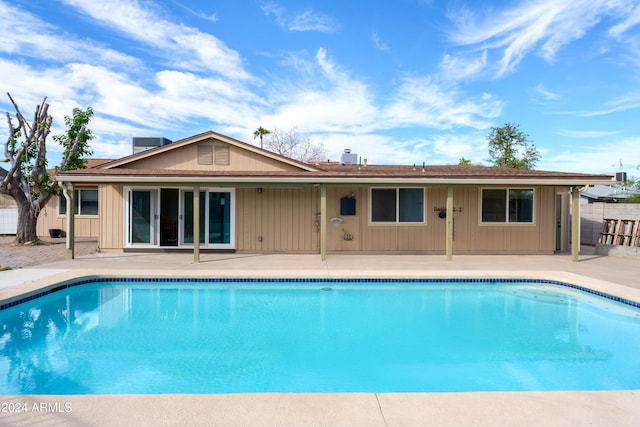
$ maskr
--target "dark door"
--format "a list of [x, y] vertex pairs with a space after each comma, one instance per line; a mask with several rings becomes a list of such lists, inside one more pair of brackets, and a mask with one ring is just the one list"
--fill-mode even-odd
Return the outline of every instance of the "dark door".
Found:
[[161, 189], [160, 200], [160, 246], [178, 246], [178, 217], [179, 195], [179, 189]]

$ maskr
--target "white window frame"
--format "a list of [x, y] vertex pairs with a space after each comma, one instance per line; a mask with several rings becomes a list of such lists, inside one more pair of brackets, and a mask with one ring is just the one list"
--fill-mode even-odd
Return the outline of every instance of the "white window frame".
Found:
[[[426, 213], [426, 191], [424, 187], [418, 187], [405, 186], [401, 187], [370, 187], [369, 192], [369, 225], [425, 225], [427, 216]], [[400, 221], [400, 189], [413, 189], [422, 191], [422, 221]], [[395, 190], [395, 221], [373, 221], [373, 194], [374, 190]]]
[[[538, 195], [537, 189], [533, 187], [484, 187], [479, 189], [479, 205], [478, 217], [480, 225], [495, 226], [495, 225], [502, 226], [530, 226], [536, 224], [536, 218], [535, 214]], [[511, 190], [518, 191], [532, 191], [533, 197], [532, 196], [531, 221], [524, 221], [520, 222], [514, 221], [509, 221], [509, 193]], [[505, 190], [505, 221], [483, 221], [483, 192], [486, 190]]]
[[[97, 187], [95, 188], [74, 188], [74, 213], [75, 217], [95, 218], [99, 217], [99, 191]], [[98, 213], [94, 214], [83, 214], [81, 207], [82, 193], [86, 191], [96, 191], [98, 195], [97, 206]], [[60, 217], [66, 217], [67, 213], [69, 209], [66, 205], [67, 201], [63, 194], [58, 197], [58, 211], [57, 215]], [[65, 213], [61, 213], [62, 206], [65, 206]]]

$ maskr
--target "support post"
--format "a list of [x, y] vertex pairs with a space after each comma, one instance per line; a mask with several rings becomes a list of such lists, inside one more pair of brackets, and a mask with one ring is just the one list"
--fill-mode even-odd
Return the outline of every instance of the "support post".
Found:
[[446, 256], [447, 260], [452, 260], [453, 248], [453, 187], [449, 186], [447, 190], [446, 215]]
[[193, 244], [194, 262], [199, 264], [200, 260], [200, 243], [199, 239], [200, 231], [200, 193], [199, 186], [195, 186], [193, 192], [193, 232], [194, 230]]
[[320, 250], [321, 260], [325, 261], [327, 256], [326, 249], [327, 218], [326, 195], [326, 184], [321, 184], [320, 187]]
[[572, 262], [579, 262], [580, 242], [580, 205], [579, 201], [580, 195], [579, 187], [575, 186], [571, 188], [572, 194], [571, 219], [571, 258]]
[[62, 188], [66, 203], [66, 259], [75, 259], [75, 209], [74, 189], [72, 184], [63, 184]]

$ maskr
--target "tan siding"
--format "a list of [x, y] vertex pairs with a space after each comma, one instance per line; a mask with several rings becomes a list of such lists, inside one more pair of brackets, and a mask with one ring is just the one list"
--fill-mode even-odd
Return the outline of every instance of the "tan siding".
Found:
[[[319, 249], [319, 228], [316, 219], [327, 221], [327, 249], [331, 252], [382, 252], [443, 254], [445, 250], [446, 219], [439, 218], [434, 208], [446, 207], [447, 187], [425, 188], [425, 224], [415, 225], [396, 224], [392, 225], [369, 224], [369, 187], [330, 186], [327, 190], [327, 218], [320, 219], [315, 215], [319, 210], [319, 187], [291, 188], [264, 188], [261, 194], [254, 188], [237, 188], [236, 193], [236, 249], [243, 252], [272, 252], [317, 253]], [[480, 225], [480, 195], [478, 187], [455, 187], [454, 192], [454, 254], [477, 253], [553, 253], [555, 246], [555, 187], [535, 187], [535, 224]], [[118, 250], [123, 248], [124, 195], [122, 185], [100, 185], [99, 190], [100, 219], [76, 217], [76, 236], [86, 237], [100, 235], [99, 248], [106, 250]], [[48, 228], [66, 228], [65, 217], [57, 216], [57, 197], [44, 210], [38, 223], [38, 235], [48, 235]], [[356, 199], [356, 215], [340, 215], [340, 199], [353, 193]], [[344, 219], [338, 227], [334, 227], [329, 221], [333, 216]], [[352, 236], [353, 240], [344, 240], [345, 233]]]
[[49, 229], [57, 229], [66, 230], [66, 216], [58, 216], [58, 197], [53, 196], [49, 201], [39, 215], [36, 230], [38, 236], [48, 237], [49, 233], [48, 232]]
[[123, 185], [102, 185], [99, 190], [100, 222], [100, 235], [99, 248], [106, 250], [123, 249], [124, 205]]
[[[447, 194], [447, 188], [428, 188], [426, 202], [427, 206], [426, 217], [430, 233], [428, 234], [429, 243], [426, 250], [430, 253], [444, 254], [446, 250], [446, 218], [439, 218], [439, 212], [434, 208], [446, 208]], [[456, 218], [456, 235], [464, 235], [458, 220]]]
[[222, 142], [212, 142], [211, 143], [203, 142], [196, 144], [192, 144], [172, 150], [166, 152], [156, 156], [141, 159], [137, 161], [127, 164], [125, 168], [140, 169], [194, 170], [229, 171], [276, 171], [299, 170], [297, 167], [278, 161], [238, 147], [229, 145], [229, 161], [227, 165], [215, 164], [220, 162], [213, 161], [213, 164], [199, 164], [198, 159], [199, 157], [198, 146], [203, 146], [208, 144], [214, 147], [219, 147], [226, 144]]
[[[327, 250], [332, 251], [360, 251], [363, 239], [362, 230], [360, 226], [361, 222], [366, 220], [365, 212], [363, 212], [363, 197], [359, 187], [329, 187], [327, 190]], [[356, 215], [340, 215], [340, 199], [351, 195], [353, 193], [356, 200]], [[330, 222], [330, 218], [340, 217], [344, 221], [337, 227]], [[352, 234], [353, 240], [344, 240], [344, 234]]]
[[318, 196], [318, 191], [314, 186], [304, 188], [263, 188], [261, 195], [256, 188], [236, 190], [236, 201], [237, 213], [236, 218], [237, 250], [248, 252], [273, 252], [314, 253], [318, 251], [318, 234], [314, 222]]
[[454, 213], [455, 222], [454, 237], [454, 254], [467, 253], [553, 253], [555, 248], [555, 187], [535, 187], [534, 212], [534, 224], [481, 224], [480, 211], [480, 189], [476, 187], [461, 187], [454, 190], [454, 204], [456, 208], [462, 207], [463, 211]]
[[[439, 223], [434, 220], [433, 211], [434, 195], [439, 195], [437, 190], [425, 188], [425, 224], [403, 224], [383, 225], [370, 223], [370, 192], [369, 187], [339, 187], [327, 189], [327, 197], [328, 217], [339, 216], [344, 220], [340, 227], [327, 226], [328, 250], [333, 251], [391, 252], [418, 252], [422, 253], [438, 251], [444, 251], [444, 228], [442, 229], [441, 238], [438, 237]], [[356, 216], [340, 215], [340, 198], [352, 193], [356, 196]], [[354, 235], [352, 241], [344, 241], [344, 232]]]
[[538, 225], [540, 236], [540, 243], [539, 250], [544, 251], [550, 250], [555, 250], [555, 196], [556, 194], [555, 187], [540, 187], [540, 197], [541, 203], [537, 204], [539, 210], [536, 222]]
[[[58, 201], [59, 199], [57, 196], [53, 196], [42, 211], [39, 216], [36, 228], [36, 232], [38, 236], [49, 237], [49, 229], [59, 229], [66, 232], [67, 228], [66, 223], [66, 215], [59, 215]], [[76, 216], [74, 225], [75, 227], [75, 236], [85, 238], [97, 238], [99, 234], [99, 218], [95, 216]], [[76, 187], [78, 189], [85, 187]]]
[[[329, 223], [327, 227], [327, 250], [332, 251], [390, 252], [403, 253], [407, 252], [443, 254], [446, 246], [446, 219], [440, 218], [435, 208], [446, 208], [447, 188], [425, 188], [425, 224], [417, 225], [408, 225], [402, 224], [386, 225], [370, 224], [369, 219], [369, 189], [365, 187], [358, 188], [346, 187], [330, 187], [327, 191], [327, 208], [328, 219], [335, 216], [341, 217], [344, 222], [337, 228]], [[454, 192], [454, 254], [477, 253], [552, 253], [554, 249], [554, 222], [555, 188], [535, 188], [535, 224], [480, 225], [480, 200], [478, 187], [455, 187]], [[357, 216], [339, 215], [339, 202], [340, 198], [353, 192], [357, 197]], [[354, 235], [354, 241], [344, 241], [343, 237], [344, 231]]]

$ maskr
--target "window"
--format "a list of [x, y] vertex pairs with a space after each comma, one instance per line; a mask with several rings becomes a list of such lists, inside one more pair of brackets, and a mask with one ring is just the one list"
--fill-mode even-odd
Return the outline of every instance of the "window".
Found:
[[371, 191], [371, 222], [376, 223], [424, 223], [424, 189], [420, 188], [373, 188]]
[[533, 189], [482, 189], [482, 203], [481, 214], [483, 223], [533, 223], [533, 203], [534, 193]]
[[[79, 189], [74, 191], [74, 215], [97, 216], [98, 214], [98, 189]], [[63, 194], [58, 199], [58, 211], [59, 215], [66, 215], [66, 200]]]

